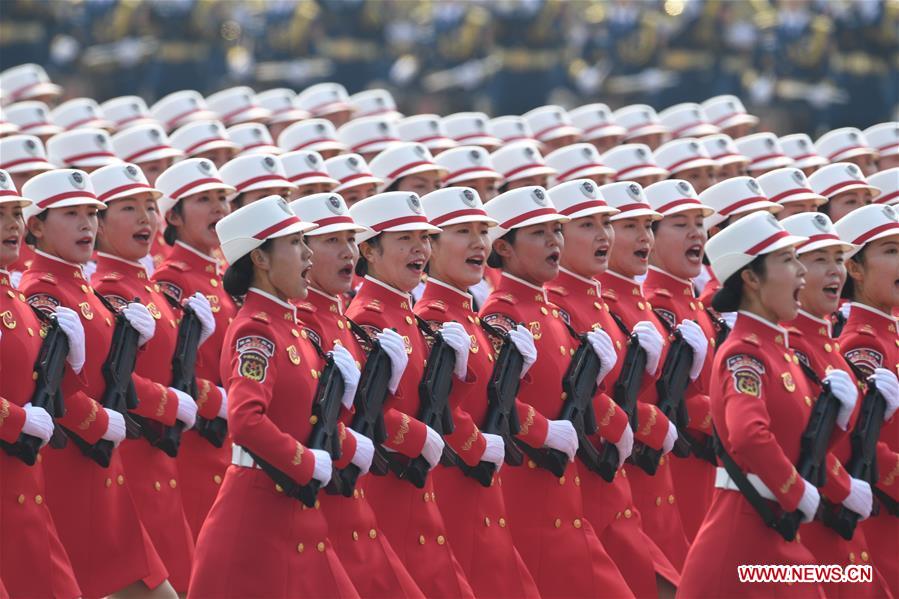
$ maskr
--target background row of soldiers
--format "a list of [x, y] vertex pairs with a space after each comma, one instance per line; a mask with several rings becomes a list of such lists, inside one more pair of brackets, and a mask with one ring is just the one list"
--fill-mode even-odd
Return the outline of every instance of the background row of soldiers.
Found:
[[750, 110], [762, 116], [768, 130], [816, 133], [840, 126], [862, 126], [893, 118], [899, 105], [899, 0], [469, 0], [402, 0], [248, 0], [240, 3], [205, 0], [85, 0], [70, 2], [4, 0], [0, 25], [0, 69], [27, 62], [42, 63], [70, 94], [91, 96], [100, 101], [126, 93], [137, 93], [150, 102], [173, 91], [192, 87], [205, 94], [241, 82], [256, 87], [304, 87], [324, 80], [342, 83], [351, 93], [371, 87], [393, 88], [405, 113], [450, 112], [475, 109], [495, 114], [519, 114], [550, 101], [572, 107], [600, 94], [613, 109], [639, 100], [657, 108], [729, 92], [746, 99]]

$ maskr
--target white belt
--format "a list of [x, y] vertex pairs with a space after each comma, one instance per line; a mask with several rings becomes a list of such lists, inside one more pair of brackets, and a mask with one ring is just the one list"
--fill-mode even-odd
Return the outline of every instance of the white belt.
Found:
[[233, 444], [232, 447], [232, 458], [231, 462], [233, 465], [250, 468], [260, 468], [260, 466], [255, 462], [250, 454], [240, 446]]
[[[716, 467], [715, 487], [728, 490], [739, 491], [738, 487], [723, 467]], [[745, 476], [763, 499], [764, 498], [773, 501], [778, 501], [774, 495], [760, 478], [754, 474], [750, 473]]]

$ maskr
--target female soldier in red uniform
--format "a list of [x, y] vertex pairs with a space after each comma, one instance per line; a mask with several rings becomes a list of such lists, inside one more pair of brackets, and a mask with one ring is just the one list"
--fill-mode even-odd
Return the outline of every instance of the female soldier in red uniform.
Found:
[[[504, 442], [501, 436], [480, 432], [476, 423], [485, 421], [487, 410], [487, 384], [492, 374], [495, 358], [492, 344], [480, 324], [480, 319], [473, 310], [473, 298], [465, 290], [481, 281], [488, 252], [487, 230], [498, 223], [488, 217], [476, 192], [468, 187], [453, 187], [433, 192], [422, 198], [423, 207], [432, 225], [440, 227], [442, 232], [431, 237], [432, 254], [428, 264], [428, 281], [423, 294], [413, 310], [435, 328], [449, 322], [461, 323], [471, 340], [468, 362], [471, 382], [456, 381], [450, 399], [452, 405], [455, 431], [444, 438], [459, 459], [469, 466], [476, 466], [481, 462], [489, 462], [499, 470], [504, 460]], [[538, 597], [539, 591], [513, 543], [502, 492], [501, 476], [496, 474], [490, 487], [485, 487], [475, 479], [464, 475], [460, 468], [440, 466], [434, 472], [436, 488], [441, 492], [440, 510], [449, 528], [454, 531], [453, 548], [477, 597]], [[511, 334], [530, 336], [524, 328]]]
[[[327, 451], [306, 448], [301, 440], [309, 438], [311, 405], [323, 363], [306, 336], [301, 335], [294, 306], [288, 300], [305, 298], [311, 254], [301, 234], [314, 226], [295, 217], [281, 197], [269, 196], [240, 209], [220, 220], [215, 227], [229, 266], [224, 278], [226, 292], [246, 299], [226, 335], [220, 369], [229, 397], [229, 429], [234, 443], [233, 462], [199, 536], [189, 595], [196, 597], [358, 597], [328, 538], [327, 523], [318, 507], [308, 508], [295, 498], [287, 495], [254, 461], [254, 454], [300, 485], [308, 484], [313, 478], [325, 486], [330, 480], [333, 465]], [[352, 358], [339, 347], [332, 352], [342, 374]], [[344, 376], [347, 390], [354, 393], [359, 371], [354, 381]]]
[[[213, 253], [218, 251], [219, 243], [213, 227], [229, 212], [228, 194], [235, 190], [223, 183], [211, 161], [200, 159], [189, 159], [180, 162], [165, 171], [157, 180], [158, 188], [165, 194], [159, 200], [160, 212], [167, 223], [164, 236], [171, 247], [167, 259], [154, 271], [152, 279], [162, 292], [179, 302], [198, 293], [206, 297], [215, 320], [215, 331], [199, 348], [196, 365], [198, 380], [197, 415], [208, 420], [227, 417], [227, 400], [219, 370], [219, 362], [226, 330], [238, 310], [231, 296], [223, 288], [219, 264]], [[231, 442], [226, 438], [220, 448], [192, 429], [183, 433], [178, 458], [179, 482], [186, 516], [195, 540], [217, 494], [231, 459]]]
[[[796, 248], [799, 258], [807, 270], [806, 283], [799, 296], [802, 307], [796, 319], [789, 323], [790, 344], [797, 356], [814, 374], [813, 381], [828, 378], [833, 392], [857, 398], [856, 381], [839, 349], [839, 344], [831, 335], [830, 315], [838, 309], [841, 291], [847, 277], [843, 253], [852, 251], [855, 246], [841, 241], [828, 217], [819, 213], [796, 214], [780, 222], [792, 234], [810, 239]], [[833, 487], [835, 492], [822, 488], [822, 492], [834, 503], [841, 504], [866, 519], [872, 510], [872, 490], [867, 481], [850, 478], [843, 466], [852, 457], [849, 436], [843, 433], [853, 425], [858, 412], [859, 402], [856, 410], [841, 410], [831, 438], [833, 455], [828, 454], [827, 473], [828, 487]], [[868, 545], [861, 527], [857, 527], [852, 539], [848, 541], [817, 519], [802, 529], [802, 541], [821, 564], [838, 564], [844, 566], [870, 558]], [[828, 597], [889, 596], [888, 588], [877, 570], [871, 583], [828, 583], [824, 587]]]
[[[899, 400], [899, 385], [895, 377], [899, 363], [899, 337], [896, 320], [892, 316], [899, 304], [899, 292], [896, 285], [899, 269], [899, 223], [894, 208], [887, 206], [873, 205], [857, 209], [841, 219], [835, 228], [843, 241], [858, 246], [847, 263], [849, 278], [842, 295], [852, 301], [850, 314], [839, 339], [840, 350], [846, 359], [867, 376], [872, 376], [878, 390], [884, 395], [888, 404], [876, 457], [878, 477], [875, 488], [895, 501], [899, 500], [899, 419], [894, 416]], [[881, 507], [880, 513], [860, 524], [871, 551], [870, 559], [883, 575], [894, 595], [899, 595], [899, 563], [896, 558], [899, 553], [899, 520]]]
[[[108, 207], [99, 218], [97, 270], [93, 278], [97, 291], [105, 295], [116, 309], [122, 310], [135, 298], [146, 306], [159, 326], [136, 360], [135, 373], [153, 382], [158, 389], [149, 395], [138, 395], [139, 403], [133, 413], [156, 423], [148, 426], [191, 428], [196, 420], [197, 405], [190, 395], [170, 386], [173, 376], [172, 361], [175, 354], [181, 315], [176, 313], [158, 287], [150, 284], [148, 274], [139, 260], [146, 256], [156, 235], [158, 221], [156, 200], [162, 194], [150, 185], [138, 167], [127, 164], [105, 166], [91, 174], [91, 182], [98, 196]], [[121, 448], [126, 470], [134, 482], [132, 493], [142, 519], [169, 573], [172, 585], [178, 593], [185, 593], [189, 583], [194, 542], [185, 515], [178, 483], [177, 460], [145, 438], [127, 441]], [[200, 345], [214, 332], [215, 324], [208, 300], [200, 294], [186, 298], [185, 302], [196, 314], [202, 325]], [[197, 377], [198, 388], [215, 390], [215, 386], [207, 380]]]
[[[25, 209], [26, 224], [36, 249], [36, 260], [22, 278], [20, 289], [32, 306], [50, 312], [62, 305], [78, 311], [86, 334], [85, 364], [78, 379], [67, 381], [73, 391], [65, 393], [66, 414], [58, 423], [92, 446], [102, 439], [118, 445], [125, 437], [125, 421], [120, 413], [103, 407], [97, 400], [103, 396], [106, 386], [101, 368], [107, 356], [113, 333], [114, 319], [85, 280], [82, 268], [92, 254], [97, 227], [97, 210], [106, 206], [97, 199], [86, 172], [63, 168], [40, 175], [26, 183], [23, 194], [36, 202]], [[44, 452], [43, 463], [51, 513], [84, 597], [102, 597], [121, 590], [146, 593], [148, 588], [160, 596], [171, 596], [173, 590], [166, 580], [167, 573], [140, 519], [126, 479], [120, 451], [112, 451], [109, 466], [104, 468], [84, 454], [71, 439], [63, 450]], [[125, 316], [141, 333], [141, 345], [152, 336], [153, 320], [145, 306], [133, 302], [124, 312]], [[132, 378], [139, 397], [159, 393], [156, 385], [134, 374]]]
[[[647, 353], [646, 372], [652, 380], [640, 390], [638, 401], [653, 405], [658, 401], [655, 381], [660, 374], [667, 348], [663, 336], [665, 330], [652, 308], [636, 278], [646, 274], [654, 240], [651, 224], [662, 217], [647, 202], [642, 187], [635, 182], [621, 181], [598, 188], [606, 201], [621, 212], [610, 218], [615, 234], [615, 241], [609, 253], [609, 268], [598, 277], [603, 289], [603, 296], [619, 329], [636, 332], [641, 345]], [[682, 526], [673, 486], [669, 456], [662, 455], [655, 475], [650, 475], [630, 462], [625, 467], [635, 504], [641, 513], [644, 530], [680, 572], [688, 547], [688, 542]], [[677, 437], [676, 427], [665, 418], [661, 411], [655, 410], [648, 419], [638, 419], [638, 431], [663, 421], [668, 428], [663, 444], [663, 454], [670, 451]]]
[[[319, 226], [305, 235], [315, 258], [309, 274], [309, 294], [305, 300], [297, 302], [298, 316], [315, 343], [326, 351], [340, 344], [349, 350], [358, 362], [365, 361], [365, 353], [353, 334], [344, 313], [344, 295], [351, 290], [354, 266], [358, 258], [356, 234], [367, 230], [353, 221], [341, 196], [334, 193], [323, 193], [307, 196], [290, 203], [290, 209], [302, 220]], [[421, 592], [391, 546], [387, 537], [379, 527], [362, 485], [357, 485], [349, 499], [338, 494], [322, 497], [322, 509], [329, 524], [329, 536], [341, 561], [354, 583], [361, 597], [423, 597]], [[348, 428], [345, 445], [355, 445], [354, 451], [345, 451], [334, 467], [338, 468], [354, 463], [363, 475], [368, 471], [373, 457], [374, 448], [371, 440]], [[398, 383], [407, 362], [402, 338], [391, 329], [386, 329], [377, 336], [395, 362], [392, 380]], [[349, 424], [353, 413], [348, 409], [342, 411], [342, 423]]]
[[[69, 559], [58, 535], [48, 507], [42, 499], [46, 495], [42, 461], [30, 465], [4, 451], [0, 455], [0, 528], [0, 574], [5, 582], [7, 596], [18, 597], [52, 596], [59, 597], [81, 597]], [[22, 208], [32, 202], [19, 196], [10, 176], [0, 169], [0, 272], [0, 335], [0, 354], [5, 373], [0, 382], [0, 441], [14, 445], [23, 433], [38, 438], [46, 444], [53, 433], [53, 420], [44, 408], [31, 405], [30, 401], [35, 389], [35, 380], [23, 374], [34, 367], [42, 346], [42, 325], [23, 296], [12, 287], [7, 267], [16, 261], [23, 231]], [[54, 312], [70, 346], [67, 360], [74, 375], [80, 373], [84, 363], [84, 333], [77, 313], [60, 305]], [[5, 594], [0, 585], [0, 596]]]
[[[596, 412], [601, 422], [605, 420], [613, 427], [628, 417], [608, 395], [621, 372], [627, 336], [615, 323], [603, 298], [599, 282], [594, 278], [607, 269], [609, 252], [614, 242], [614, 233], [609, 218], [620, 211], [606, 204], [593, 181], [573, 180], [550, 188], [549, 194], [560, 213], [572, 219], [563, 225], [565, 244], [557, 277], [545, 285], [550, 300], [557, 305], [563, 318], [579, 333], [602, 329], [615, 345], [609, 358], [610, 368], [598, 393]], [[661, 449], [669, 428], [663, 418], [650, 427], [640, 426], [637, 431], [622, 425], [620, 431], [604, 432], [618, 449], [620, 465], [611, 483], [584, 469], [581, 477], [585, 512], [605, 548], [615, 562], [634, 594], [640, 597], [655, 597], [659, 594], [658, 585], [667, 582], [676, 587], [680, 575], [664, 554], [642, 530], [640, 513], [635, 509], [626, 473], [620, 466], [631, 453], [634, 438], [657, 450]], [[637, 421], [648, 424], [657, 408], [649, 404], [637, 403]], [[645, 384], [651, 384], [653, 378], [645, 376]], [[662, 579], [657, 581], [655, 573]]]
[[[798, 458], [801, 436], [812, 408], [803, 399], [812, 393], [789, 345], [788, 333], [776, 323], [793, 319], [799, 311], [798, 296], [805, 270], [796, 258], [794, 246], [806, 240], [786, 232], [771, 214], [759, 213], [745, 217], [716, 235], [705, 247], [714, 273], [724, 284], [715, 297], [713, 308], [726, 313], [740, 309], [732, 332], [716, 352], [710, 391], [712, 420], [722, 446], [771, 509], [800, 510], [803, 522], [811, 521], [819, 505], [819, 494], [814, 485], [802, 479], [794, 466]], [[725, 469], [718, 468], [711, 506], [686, 559], [678, 592], [690, 597], [721, 596], [821, 596], [821, 588], [814, 584], [741, 583], [737, 566], [756, 564], [813, 564], [813, 556], [799, 541], [788, 542], [757, 513]]]
[[[519, 396], [527, 410], [524, 416], [519, 415], [523, 440], [534, 448], [547, 447], [564, 452], [572, 462], [578, 447], [577, 433], [569, 420], [555, 420], [567, 396], [562, 390], [562, 376], [578, 343], [568, 331], [557, 307], [549, 302], [542, 286], [557, 276], [563, 244], [561, 224], [569, 219], [558, 213], [542, 187], [533, 186], [516, 189], [500, 195], [485, 206], [488, 215], [500, 224], [489, 231], [493, 245], [487, 264], [503, 270], [498, 286], [481, 309], [481, 319], [507, 332], [524, 323], [533, 336], [539, 356], [523, 380]], [[590, 522], [586, 518], [577, 465], [570, 463], [560, 478], [529, 460], [525, 466], [503, 471], [503, 488], [510, 524], [517, 547], [544, 597], [587, 596], [599, 592], [617, 597], [633, 595], [617, 568], [602, 546]], [[542, 439], [533, 428], [537, 427], [543, 431]]]
[[[441, 231], [429, 224], [416, 194], [407, 192], [388, 192], [370, 197], [355, 204], [350, 210], [351, 218], [370, 230], [358, 234], [361, 256], [355, 271], [365, 279], [346, 314], [374, 336], [386, 328], [393, 328], [402, 338], [409, 363], [385, 406], [386, 448], [409, 458], [424, 457], [432, 468], [439, 462], [445, 444], [439, 433], [415, 418], [419, 411], [418, 386], [423, 374], [429, 349], [412, 311], [409, 293], [418, 283], [430, 255], [429, 234]], [[428, 597], [470, 597], [473, 592], [450, 546], [447, 530], [437, 506], [433, 478], [428, 475], [422, 490], [390, 473], [383, 477], [366, 477], [363, 487], [391, 544], [423, 593]], [[445, 326], [440, 329], [448, 343], [456, 343], [457, 371], [466, 363], [469, 338], [462, 332]], [[466, 344], [463, 355], [459, 341]]]

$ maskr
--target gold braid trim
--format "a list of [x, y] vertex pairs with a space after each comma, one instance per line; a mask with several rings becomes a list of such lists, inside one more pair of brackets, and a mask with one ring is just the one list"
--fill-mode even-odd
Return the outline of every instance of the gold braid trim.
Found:
[[5, 399], [0, 399], [0, 426], [1, 426], [10, 413], [9, 405], [9, 401]]
[[794, 467], [792, 473], [788, 479], [784, 484], [780, 486], [780, 490], [781, 494], [786, 494], [797, 481], [798, 479], [798, 474]]
[[196, 400], [198, 411], [201, 409], [208, 399], [208, 394], [211, 386], [208, 380], [200, 379], [198, 387], [198, 396]]
[[657, 410], [655, 406], [651, 406], [651, 413], [648, 421], [646, 425], [642, 428], [641, 434], [645, 436], [649, 435], [650, 431], [657, 421]]
[[302, 462], [302, 458], [304, 451], [303, 446], [298, 442], [296, 442], [296, 450], [291, 462], [293, 466], [299, 466]]
[[158, 385], [158, 388], [161, 392], [161, 399], [156, 411], [156, 417], [162, 417], [165, 411], [165, 408], [168, 402], [168, 398], [167, 389], [161, 385]]
[[532, 406], [528, 406], [528, 411], [527, 416], [525, 422], [521, 424], [519, 436], [523, 436], [527, 435], [531, 426], [533, 425], [535, 417], [535, 410]]
[[479, 429], [475, 426], [474, 430], [470, 436], [461, 447], [461, 451], [470, 451], [474, 443], [476, 442], [480, 435]]
[[899, 462], [897, 462], [892, 471], [883, 478], [883, 486], [892, 486], [896, 480], [897, 476], [899, 476]]
[[409, 416], [405, 414], [402, 414], [400, 427], [395, 436], [393, 440], [393, 445], [398, 445], [402, 444], [405, 440], [405, 435], [409, 432], [410, 428], [409, 423], [410, 425], [411, 420]]
[[89, 415], [78, 425], [78, 429], [83, 431], [88, 429], [92, 423], [96, 420], [99, 408], [98, 407], [99, 404], [94, 400], [91, 404], [91, 411]]
[[612, 416], [615, 414], [616, 408], [616, 404], [610, 399], [608, 399], [609, 406], [607, 410], [604, 414], [600, 422], [600, 426], [608, 426]]

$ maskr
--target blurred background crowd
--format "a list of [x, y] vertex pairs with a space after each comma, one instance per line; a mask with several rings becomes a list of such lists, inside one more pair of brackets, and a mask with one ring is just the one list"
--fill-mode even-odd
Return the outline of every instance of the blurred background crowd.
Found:
[[3, 0], [0, 4], [0, 70], [29, 61], [43, 65], [69, 97], [88, 96], [100, 101], [126, 94], [139, 94], [149, 103], [175, 90], [194, 89], [205, 95], [241, 83], [260, 90], [276, 87], [300, 89], [325, 80], [341, 83], [352, 93], [376, 86], [390, 89], [405, 114], [478, 110], [494, 115], [517, 114], [550, 102], [569, 108], [599, 99], [614, 108], [639, 101], [658, 108], [726, 93], [738, 95], [763, 121], [762, 130], [816, 134], [839, 126], [865, 126], [896, 118], [899, 101], [899, 0], [242, 0]]

